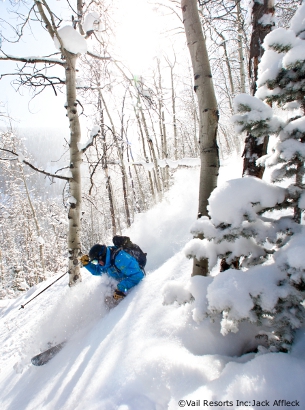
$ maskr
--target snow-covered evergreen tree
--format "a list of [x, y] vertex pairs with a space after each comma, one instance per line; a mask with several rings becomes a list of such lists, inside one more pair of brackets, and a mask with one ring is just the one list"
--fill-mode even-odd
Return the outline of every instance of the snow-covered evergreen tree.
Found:
[[272, 167], [270, 183], [251, 177], [232, 180], [214, 190], [209, 200], [209, 217], [197, 222], [193, 229], [194, 234], [204, 234], [205, 241], [195, 239], [186, 246], [186, 254], [190, 257], [209, 258], [210, 270], [217, 265], [219, 259], [225, 257], [229, 265], [239, 258], [242, 271], [232, 269], [218, 274], [207, 289], [207, 308], [205, 314], [211, 316], [222, 314], [222, 334], [238, 330], [238, 323], [243, 320], [248, 320], [261, 326], [260, 336], [263, 344], [273, 350], [288, 351], [293, 339], [295, 330], [305, 322], [305, 311], [303, 303], [305, 296], [305, 259], [302, 245], [305, 241], [305, 231], [301, 223], [302, 212], [305, 208], [305, 186], [303, 182], [305, 154], [305, 42], [305, 3], [297, 11], [291, 22], [289, 31], [280, 27], [267, 35], [264, 42], [265, 52], [259, 67], [258, 90], [255, 97], [243, 94], [236, 97], [234, 122], [239, 133], [246, 131], [260, 140], [267, 135], [274, 135], [276, 139], [272, 152], [258, 160], [267, 167]]

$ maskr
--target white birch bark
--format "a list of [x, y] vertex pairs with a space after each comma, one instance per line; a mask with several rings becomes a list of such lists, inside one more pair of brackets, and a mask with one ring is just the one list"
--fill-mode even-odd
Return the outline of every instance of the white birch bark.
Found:
[[68, 240], [69, 262], [69, 286], [72, 286], [81, 280], [79, 256], [81, 255], [81, 205], [82, 201], [81, 190], [81, 171], [82, 153], [78, 147], [81, 137], [81, 132], [79, 118], [77, 109], [76, 82], [76, 67], [77, 55], [64, 50], [66, 61], [65, 69], [66, 73], [67, 116], [69, 120], [70, 128], [70, 168], [71, 174], [70, 185], [70, 194], [72, 199], [70, 202], [68, 216], [69, 221]]
[[[159, 124], [160, 133], [161, 141], [161, 158], [164, 159], [168, 158], [167, 139], [167, 135], [165, 122], [164, 107], [164, 99], [162, 85], [162, 79], [161, 72], [160, 61], [161, 60], [157, 59], [158, 79], [158, 88], [159, 97], [158, 102]], [[169, 189], [169, 172], [168, 167], [164, 167], [161, 172], [163, 182], [163, 186], [165, 191]]]
[[171, 90], [172, 110], [173, 132], [174, 138], [174, 159], [178, 161], [178, 140], [176, 114], [176, 98], [174, 86], [174, 69], [176, 62], [176, 54], [175, 57], [173, 64], [166, 57], [166, 60], [170, 69], [171, 86]]
[[157, 191], [159, 196], [159, 200], [161, 200], [162, 196], [161, 195], [161, 188], [159, 170], [158, 164], [153, 142], [149, 134], [145, 116], [141, 105], [140, 104], [139, 109], [139, 110], [141, 114], [141, 118], [143, 125], [146, 137], [147, 143], [148, 144], [151, 155], [151, 159], [154, 165], [155, 171], [155, 183]]
[[[0, 56], [0, 60], [4, 60], [19, 61], [28, 64], [54, 64], [65, 68], [65, 78], [67, 102], [66, 106], [67, 110], [67, 115], [70, 125], [70, 165], [71, 176], [69, 180], [70, 195], [68, 216], [69, 224], [67, 239], [69, 255], [69, 286], [73, 285], [81, 281], [79, 256], [81, 256], [81, 205], [82, 201], [81, 192], [81, 165], [83, 152], [79, 150], [78, 145], [81, 138], [81, 131], [77, 106], [78, 104], [76, 92], [76, 63], [79, 56], [70, 52], [65, 49], [63, 42], [58, 33], [59, 24], [54, 13], [48, 4], [47, 0], [34, 0], [35, 7], [34, 12], [37, 18], [48, 32], [52, 40], [56, 37], [60, 45], [61, 59], [46, 57], [19, 57], [7, 55]], [[77, 25], [82, 35], [84, 33], [81, 26], [84, 4], [81, 0], [77, 0], [77, 22], [74, 18], [74, 29]], [[29, 80], [29, 84], [36, 88], [37, 84], [31, 82], [35, 77], [35, 70]], [[23, 29], [31, 20], [29, 16], [24, 16]], [[87, 54], [99, 59], [109, 59], [109, 57], [103, 57], [89, 52]], [[67, 179], [67, 177], [61, 177], [57, 175], [52, 176], [59, 178]], [[23, 161], [33, 168], [41, 172], [27, 162]], [[36, 69], [36, 73], [44, 71]], [[20, 76], [23, 69], [19, 69]], [[47, 176], [51, 174], [44, 172]], [[50, 80], [51, 85], [53, 80]]]
[[[77, 108], [76, 85], [76, 67], [77, 55], [69, 52], [64, 48], [63, 43], [57, 31], [57, 27], [54, 21], [53, 14], [45, 0], [40, 1], [34, 0], [40, 15], [52, 39], [56, 36], [60, 44], [61, 51], [65, 61], [66, 93], [67, 101], [66, 103], [67, 115], [70, 125], [70, 165], [71, 177], [69, 181], [70, 196], [68, 216], [69, 224], [67, 239], [69, 256], [68, 268], [69, 276], [69, 287], [81, 281], [80, 266], [79, 258], [81, 254], [81, 174], [80, 169], [82, 158], [82, 152], [77, 148], [81, 138], [81, 132]], [[49, 17], [45, 14], [45, 9]]]
[[[219, 159], [217, 142], [218, 116], [218, 111], [208, 54], [200, 20], [196, 0], [181, 0], [181, 5], [187, 42], [192, 62], [194, 78], [194, 89], [198, 99], [200, 124], [199, 135], [201, 164], [199, 194], [198, 218], [208, 215], [207, 211], [208, 199], [211, 193], [217, 185], [217, 180], [219, 168]], [[197, 275], [208, 275], [208, 265], [205, 259], [199, 261], [195, 259], [194, 263], [192, 276]]]
[[242, 20], [241, 22], [242, 17], [240, 5], [240, 1], [238, 0], [237, 1], [236, 3], [237, 7], [237, 14], [238, 34], [238, 52], [239, 56], [240, 76], [240, 92], [242, 93], [246, 93], [246, 76], [244, 60], [243, 43], [243, 35]]

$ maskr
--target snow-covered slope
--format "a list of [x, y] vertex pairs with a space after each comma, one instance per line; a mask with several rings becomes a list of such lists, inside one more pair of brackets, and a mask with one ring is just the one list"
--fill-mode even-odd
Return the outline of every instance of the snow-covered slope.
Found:
[[[63, 278], [21, 310], [19, 305], [24, 304], [48, 284], [44, 283], [17, 300], [3, 303], [0, 313], [0, 388], [1, 410], [81, 410], [176, 410], [183, 406], [209, 409], [222, 408], [260, 408], [258, 401], [268, 400], [270, 407], [284, 409], [292, 406], [274, 404], [275, 400], [299, 400], [299, 408], [305, 408], [305, 393], [302, 387], [305, 374], [305, 341], [304, 332], [300, 332], [292, 354], [241, 354], [250, 349], [256, 332], [250, 325], [245, 323], [237, 334], [230, 334], [225, 337], [220, 334], [220, 324], [205, 320], [198, 323], [193, 319], [196, 302], [181, 304], [164, 304], [170, 298], [167, 293], [168, 283], [175, 283], [181, 300], [189, 298], [188, 289], [193, 289], [196, 298], [196, 279], [190, 281], [191, 263], [182, 253], [181, 249], [190, 237], [188, 231], [196, 214], [197, 200], [198, 170], [182, 170], [177, 173], [176, 182], [164, 202], [145, 214], [141, 214], [129, 233], [133, 240], [138, 243], [148, 252], [149, 262], [147, 277], [114, 310], [108, 311], [104, 303], [105, 296], [110, 293], [110, 280], [106, 277], [93, 277], [83, 269], [83, 282], [71, 290], [67, 285], [67, 278]], [[43, 367], [33, 367], [29, 358], [48, 347], [48, 342], [56, 343], [65, 339], [69, 340], [61, 352]], [[238, 401], [247, 401], [246, 407], [242, 407]]]

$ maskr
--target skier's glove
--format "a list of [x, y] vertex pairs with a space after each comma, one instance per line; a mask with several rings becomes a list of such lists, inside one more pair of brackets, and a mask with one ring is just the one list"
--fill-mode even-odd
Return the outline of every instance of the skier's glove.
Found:
[[87, 255], [82, 255], [82, 257], [80, 259], [82, 265], [85, 266], [89, 263], [90, 259], [89, 261], [89, 256]]
[[116, 300], [120, 300], [124, 298], [126, 296], [125, 293], [122, 292], [117, 289], [114, 291], [113, 298]]

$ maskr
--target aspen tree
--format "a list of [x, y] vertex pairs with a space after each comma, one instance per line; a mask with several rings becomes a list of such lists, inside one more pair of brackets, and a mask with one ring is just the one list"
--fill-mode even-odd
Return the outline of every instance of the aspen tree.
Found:
[[[194, 90], [197, 96], [198, 102], [200, 123], [199, 128], [200, 155], [201, 165], [200, 176], [199, 197], [198, 218], [208, 215], [207, 209], [208, 199], [211, 193], [217, 185], [217, 180], [219, 169], [219, 157], [217, 141], [217, 133], [219, 116], [208, 54], [200, 20], [196, 0], [182, 0], [181, 5], [186, 37], [192, 63], [194, 79]], [[194, 262], [192, 275], [202, 275], [206, 276], [208, 273], [208, 263], [207, 259], [197, 260], [195, 257]]]

